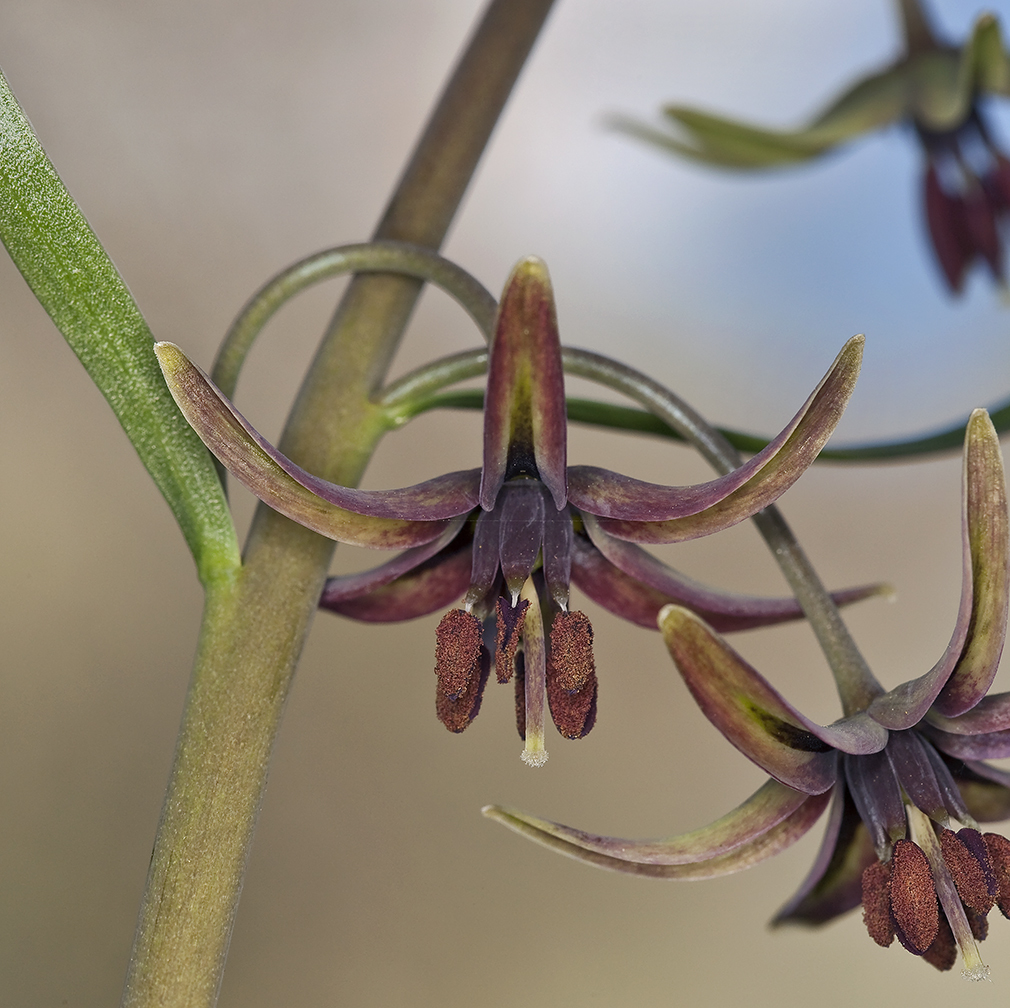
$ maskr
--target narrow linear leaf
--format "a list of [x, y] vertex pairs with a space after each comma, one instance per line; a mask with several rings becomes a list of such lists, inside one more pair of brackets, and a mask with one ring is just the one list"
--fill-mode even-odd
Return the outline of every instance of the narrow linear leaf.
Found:
[[209, 454], [177, 408], [165, 384], [154, 354], [152, 334], [122, 278], [48, 159], [4, 78], [0, 75], [0, 237], [22, 275], [111, 406], [143, 462], [174, 513], [205, 582], [236, 568], [240, 562], [236, 536], [222, 487]]
[[[963, 423], [935, 433], [899, 441], [861, 444], [822, 449], [817, 461], [861, 463], [873, 462], [912, 456], [951, 453], [962, 448], [967, 424]], [[649, 434], [683, 442], [684, 438], [653, 414], [636, 408], [592, 400], [568, 397], [567, 401], [568, 421], [618, 430]], [[483, 406], [483, 391], [478, 389], [462, 389], [434, 395], [414, 403], [410, 417], [437, 408], [482, 410]], [[741, 452], [756, 453], [768, 445], [769, 438], [725, 428], [716, 428]], [[1010, 401], [1004, 401], [988, 409], [997, 434], [1010, 431]]]

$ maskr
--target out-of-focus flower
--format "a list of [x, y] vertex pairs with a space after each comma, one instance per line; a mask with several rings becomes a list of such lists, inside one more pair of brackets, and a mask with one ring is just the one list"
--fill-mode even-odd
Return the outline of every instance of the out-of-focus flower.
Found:
[[797, 164], [822, 155], [860, 135], [902, 121], [913, 126], [925, 155], [924, 200], [927, 224], [936, 256], [948, 286], [954, 292], [962, 291], [966, 273], [976, 261], [985, 261], [998, 284], [1005, 282], [1004, 253], [998, 229], [1010, 214], [1010, 162], [995, 144], [980, 103], [988, 95], [1010, 96], [1010, 63], [994, 16], [982, 15], [964, 46], [949, 45], [936, 37], [918, 0], [899, 0], [904, 32], [904, 50], [899, 59], [881, 71], [859, 80], [806, 126], [794, 131], [766, 130], [677, 105], [666, 106], [664, 112], [679, 130], [672, 134], [622, 117], [614, 121], [618, 128], [691, 159], [724, 168], [757, 169]]
[[[338, 541], [383, 549], [407, 548], [398, 557], [370, 571], [328, 580], [320, 605], [366, 622], [400, 620], [438, 610], [464, 595], [462, 608], [450, 610], [439, 625], [436, 643], [437, 713], [448, 729], [461, 732], [477, 714], [494, 650], [497, 678], [504, 683], [517, 676], [517, 715], [528, 764], [544, 762], [545, 697], [558, 730], [567, 738], [583, 737], [594, 723], [597, 689], [589, 620], [568, 608], [570, 581], [617, 614], [647, 625], [669, 601], [688, 605], [728, 631], [801, 617], [795, 600], [756, 598], [710, 590], [677, 574], [634, 544], [676, 542], [703, 536], [738, 523], [775, 501], [814, 459], [837, 422], [854, 385], [861, 356], [861, 338], [851, 339], [802, 409], [775, 440], [736, 471], [701, 485], [663, 487], [590, 466], [567, 466], [564, 383], [553, 296], [543, 262], [530, 257], [516, 266], [501, 300], [490, 354], [482, 469], [448, 474], [407, 489], [368, 491], [334, 485], [305, 472], [262, 439], [207, 377], [171, 343], [155, 347], [170, 389], [192, 426], [229, 471], [267, 504], [301, 524]], [[882, 590], [874, 586], [837, 593], [839, 602], [854, 601]], [[494, 640], [486, 645], [485, 622]]]
[[753, 797], [709, 827], [664, 841], [637, 841], [595, 836], [517, 812], [489, 806], [485, 813], [542, 844], [601, 867], [664, 878], [701, 879], [738, 871], [783, 850], [807, 831], [834, 797], [827, 832], [815, 865], [797, 895], [781, 910], [774, 923], [821, 924], [862, 903], [868, 931], [877, 942], [888, 946], [896, 935], [905, 948], [943, 970], [952, 967], [959, 947], [968, 977], [979, 980], [987, 974], [975, 943], [986, 936], [986, 913], [995, 903], [1010, 917], [1010, 842], [997, 834], [980, 835], [977, 822], [1010, 817], [1010, 775], [979, 760], [1010, 755], [1010, 694], [986, 695], [997, 669], [1006, 631], [1008, 592], [1007, 507], [999, 443], [986, 413], [978, 410], [968, 424], [965, 457], [964, 579], [957, 623], [944, 655], [928, 673], [887, 692], [870, 676], [849, 689], [845, 717], [826, 728], [805, 718], [695, 614], [674, 605], [662, 610], [659, 623], [674, 661], [703, 712], [738, 749], [772, 776]]

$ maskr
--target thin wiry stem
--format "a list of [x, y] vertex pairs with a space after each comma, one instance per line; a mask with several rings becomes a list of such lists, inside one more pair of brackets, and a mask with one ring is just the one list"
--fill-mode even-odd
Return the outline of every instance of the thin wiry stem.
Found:
[[249, 300], [230, 328], [220, 347], [211, 375], [216, 385], [229, 397], [233, 397], [240, 370], [255, 340], [271, 317], [289, 300], [312, 285], [347, 273], [388, 272], [427, 281], [441, 287], [469, 312], [481, 331], [488, 334], [497, 304], [494, 298], [470, 273], [429, 249], [405, 242], [375, 241], [331, 248], [305, 258], [275, 275]]
[[[836, 606], [779, 510], [772, 505], [755, 515], [753, 520], [773, 554], [813, 629], [834, 676], [845, 715], [863, 710], [872, 699], [883, 691], [863, 658], [843, 621]], [[623, 393], [659, 417], [693, 444], [720, 475], [727, 473], [741, 465], [740, 455], [724, 436], [670, 390], [632, 368], [594, 353], [565, 347], [563, 357], [565, 372], [589, 379]]]

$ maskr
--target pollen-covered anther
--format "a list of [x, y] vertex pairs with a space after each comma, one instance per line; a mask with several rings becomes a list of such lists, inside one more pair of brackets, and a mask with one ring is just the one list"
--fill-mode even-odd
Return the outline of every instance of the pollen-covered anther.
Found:
[[965, 908], [966, 916], [974, 939], [978, 942], [982, 942], [988, 937], [989, 925], [986, 914], [979, 913], [969, 908]]
[[508, 683], [514, 673], [517, 652], [525, 625], [526, 612], [530, 603], [526, 600], [521, 600], [513, 607], [505, 598], [499, 597], [496, 603], [496, 643], [495, 662], [496, 676], [499, 683]]
[[985, 833], [983, 837], [993, 868], [997, 889], [996, 903], [1004, 917], [1010, 918], [1010, 840], [998, 834], [992, 833]]
[[897, 927], [896, 933], [903, 946], [915, 955], [922, 955], [930, 948], [937, 936], [939, 928], [939, 910], [935, 887], [928, 860], [924, 852], [912, 841], [901, 839], [895, 843], [892, 861], [891, 890], [891, 911]]
[[436, 715], [447, 729], [455, 733], [463, 731], [478, 713], [490, 666], [490, 656], [482, 644], [481, 626], [477, 618], [459, 609], [446, 612], [436, 631]]
[[550, 636], [550, 646], [547, 665], [547, 697], [552, 719], [560, 734], [567, 739], [583, 738], [595, 724], [598, 690], [592, 646], [593, 632], [588, 618], [581, 612], [566, 611], [555, 615]]
[[550, 636], [550, 672], [559, 688], [571, 692], [579, 690], [595, 675], [595, 665], [593, 651], [593, 631], [590, 621], [582, 612], [566, 611], [557, 614], [553, 620]]
[[984, 874], [988, 893], [991, 898], [990, 907], [994, 904], [999, 891], [994, 867], [985, 840], [982, 835], [977, 829], [966, 827], [957, 832], [957, 837], [976, 858]]
[[890, 862], [873, 861], [864, 871], [862, 877], [862, 902], [864, 923], [871, 938], [881, 947], [890, 947], [895, 936], [894, 924], [891, 912], [891, 880], [892, 866]]
[[452, 609], [444, 615], [436, 630], [436, 658], [435, 671], [438, 681], [438, 693], [455, 700], [466, 692], [472, 681], [479, 674], [482, 640], [481, 623], [472, 615], [460, 609]]
[[951, 928], [946, 918], [941, 914], [939, 918], [937, 936], [921, 957], [939, 971], [948, 971], [957, 963], [958, 947]]
[[991, 909], [994, 901], [990, 894], [985, 872], [976, 857], [955, 833], [948, 829], [940, 829], [939, 834], [940, 847], [943, 859], [954, 882], [959, 897], [967, 909], [983, 915]]

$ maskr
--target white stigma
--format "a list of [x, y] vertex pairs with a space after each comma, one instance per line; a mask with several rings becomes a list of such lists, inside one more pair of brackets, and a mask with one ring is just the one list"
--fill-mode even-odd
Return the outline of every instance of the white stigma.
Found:
[[962, 977], [967, 980], [975, 982], [986, 981], [991, 981], [989, 967], [980, 962], [979, 964], [962, 970]]
[[546, 750], [542, 748], [525, 748], [521, 753], [521, 759], [529, 766], [535, 768], [542, 767], [548, 761], [548, 754]]

